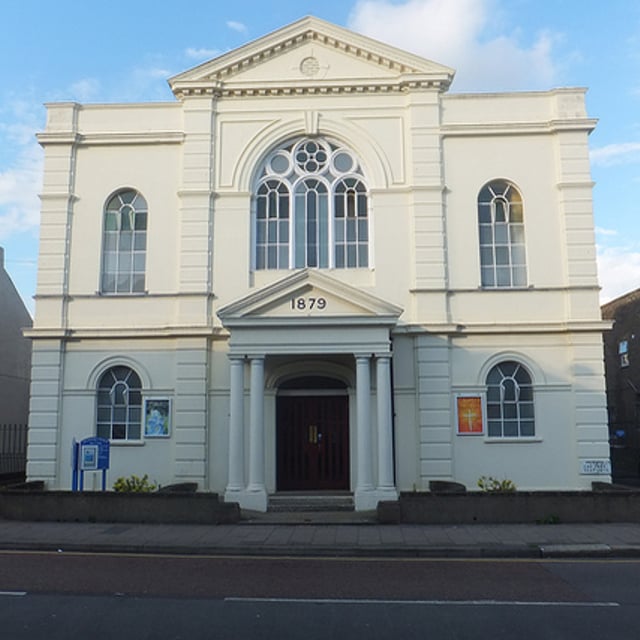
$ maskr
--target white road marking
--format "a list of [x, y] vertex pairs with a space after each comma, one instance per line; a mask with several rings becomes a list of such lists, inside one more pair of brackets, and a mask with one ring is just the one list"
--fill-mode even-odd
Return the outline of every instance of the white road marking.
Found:
[[290, 603], [295, 604], [299, 603], [314, 604], [356, 604], [379, 605], [397, 604], [406, 605], [441, 606], [526, 606], [549, 607], [620, 607], [620, 603], [614, 602], [564, 602], [542, 601], [509, 601], [487, 600], [470, 600], [466, 601], [450, 600], [396, 600], [374, 599], [361, 599], [291, 598], [225, 597], [224, 602], [269, 603]]
[[0, 591], [0, 596], [7, 596], [18, 597], [27, 595], [27, 591]]

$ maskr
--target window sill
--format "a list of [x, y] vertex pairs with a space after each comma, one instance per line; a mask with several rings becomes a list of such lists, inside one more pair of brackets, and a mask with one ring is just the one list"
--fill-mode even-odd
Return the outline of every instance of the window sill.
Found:
[[139, 440], [121, 440], [109, 440], [110, 446], [123, 447], [133, 447], [142, 446], [146, 443], [143, 439]]
[[499, 291], [526, 291], [533, 290], [535, 287], [532, 285], [514, 285], [506, 286], [508, 285], [501, 286], [497, 286], [481, 285], [477, 288], [482, 291], [490, 291], [494, 292]]
[[141, 297], [148, 296], [149, 293], [146, 289], [145, 291], [135, 292], [108, 292], [96, 291], [96, 295], [99, 297], [111, 297], [109, 298], [118, 297]]
[[484, 439], [486, 444], [524, 444], [539, 443], [543, 442], [543, 439], [539, 437], [496, 437], [488, 437]]

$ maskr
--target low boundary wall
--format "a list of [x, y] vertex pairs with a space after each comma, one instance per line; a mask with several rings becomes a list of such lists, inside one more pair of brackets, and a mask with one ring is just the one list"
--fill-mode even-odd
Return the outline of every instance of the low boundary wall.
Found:
[[154, 523], [211, 524], [234, 523], [240, 521], [240, 510], [238, 504], [221, 502], [217, 493], [127, 493], [103, 492], [35, 491], [9, 490], [0, 491], [0, 517], [11, 520], [34, 521], [135, 523]]
[[378, 506], [378, 518], [380, 522], [394, 523], [439, 524], [538, 523], [542, 524], [575, 523], [640, 522], [640, 490], [621, 491], [529, 492], [499, 493], [434, 493], [430, 492], [402, 493], [397, 502], [380, 502]]

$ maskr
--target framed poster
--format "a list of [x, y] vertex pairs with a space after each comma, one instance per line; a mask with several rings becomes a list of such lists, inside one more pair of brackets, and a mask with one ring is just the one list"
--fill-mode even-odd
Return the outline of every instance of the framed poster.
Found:
[[481, 395], [458, 395], [456, 398], [456, 411], [457, 435], [480, 435], [484, 434], [484, 426], [483, 399]]
[[145, 438], [156, 438], [169, 437], [171, 430], [171, 402], [169, 398], [145, 398], [144, 403], [144, 434]]

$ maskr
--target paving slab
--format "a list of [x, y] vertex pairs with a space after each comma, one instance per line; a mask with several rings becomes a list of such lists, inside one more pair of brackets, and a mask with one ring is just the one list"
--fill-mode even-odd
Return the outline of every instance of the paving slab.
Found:
[[312, 523], [280, 515], [276, 521], [256, 519], [229, 525], [129, 524], [0, 521], [0, 550], [11, 550], [134, 553], [161, 553], [238, 555], [409, 557], [520, 557], [549, 559], [575, 557], [609, 558], [613, 557], [640, 558], [640, 524], [621, 523], [601, 524], [516, 525], [512, 524], [442, 525], [378, 524], [367, 518], [334, 517], [328, 514], [320, 518], [314, 517]]

